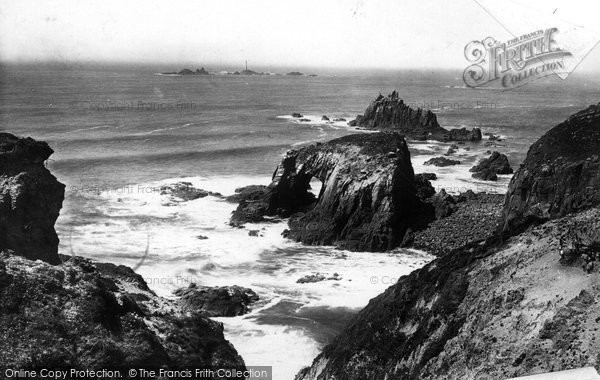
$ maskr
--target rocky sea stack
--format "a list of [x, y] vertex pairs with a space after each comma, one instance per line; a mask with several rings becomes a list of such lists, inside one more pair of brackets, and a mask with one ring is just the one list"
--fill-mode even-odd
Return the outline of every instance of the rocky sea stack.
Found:
[[[357, 379], [454, 379], [505, 378], [584, 367], [600, 368], [600, 341], [597, 330], [600, 319], [600, 290], [598, 286], [600, 257], [600, 210], [598, 199], [598, 144], [600, 140], [597, 105], [575, 115], [551, 130], [532, 146], [524, 163], [511, 183], [505, 201], [503, 218], [498, 223], [514, 235], [493, 236], [461, 246], [406, 276], [371, 301], [323, 351], [312, 364], [297, 375], [296, 380]], [[523, 229], [531, 221], [530, 214], [534, 214], [536, 223], [554, 219], [516, 235], [516, 228]]]
[[[232, 224], [237, 225], [251, 221], [261, 221], [266, 216], [291, 216], [287, 236], [303, 243], [313, 245], [332, 245], [351, 250], [383, 251], [399, 246], [407, 229], [421, 222], [421, 215], [431, 216], [420, 209], [421, 204], [406, 142], [400, 134], [395, 132], [374, 133], [350, 135], [324, 143], [315, 144], [301, 149], [289, 151], [275, 171], [272, 182], [262, 193], [248, 192], [249, 199], [243, 199], [232, 217]], [[323, 185], [317, 197], [309, 191], [312, 178], [318, 179]]]
[[464, 128], [447, 130], [439, 125], [436, 115], [431, 111], [418, 108], [416, 110], [405, 104], [403, 100], [399, 98], [398, 93], [394, 91], [386, 97], [380, 94], [367, 108], [363, 115], [359, 115], [351, 124], [362, 128], [376, 130], [392, 130], [397, 131], [409, 138], [419, 140], [460, 141], [479, 141], [483, 138], [480, 129], [475, 127], [472, 131]]
[[59, 241], [54, 225], [62, 206], [65, 186], [56, 179], [45, 166], [45, 161], [52, 155], [53, 151], [46, 142], [39, 142], [29, 138], [20, 138], [8, 133], [0, 133], [0, 250], [9, 249], [15, 253], [32, 260], [40, 259], [52, 264], [59, 264], [58, 245]]

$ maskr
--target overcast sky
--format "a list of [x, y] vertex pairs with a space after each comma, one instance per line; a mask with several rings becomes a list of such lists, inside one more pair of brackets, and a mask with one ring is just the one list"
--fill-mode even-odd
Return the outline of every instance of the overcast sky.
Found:
[[[136, 1], [108, 0], [94, 1], [0, 0], [0, 60], [5, 61], [29, 61], [33, 60], [184, 63], [195, 63], [216, 69], [218, 65], [242, 64], [246, 58], [256, 67], [275, 66], [304, 66], [358, 68], [454, 68], [467, 66], [463, 51], [468, 42], [491, 36], [501, 40], [509, 39], [511, 35], [474, 0], [360, 0], [356, 1], [328, 0], [262, 0], [166, 1], [144, 0]], [[600, 34], [597, 18], [600, 13], [600, 4], [597, 0], [541, 1], [528, 1], [529, 11], [510, 10], [509, 15], [518, 13], [526, 23], [530, 18], [527, 12], [560, 18]], [[585, 70], [600, 69], [600, 47], [596, 47], [578, 68]], [[519, 3], [514, 0], [487, 1], [487, 6], [515, 7]]]

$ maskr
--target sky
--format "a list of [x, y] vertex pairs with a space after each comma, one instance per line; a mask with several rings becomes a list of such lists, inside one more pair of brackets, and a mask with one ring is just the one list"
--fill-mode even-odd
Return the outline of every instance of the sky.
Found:
[[[505, 41], [512, 36], [505, 26], [511, 20], [494, 20], [494, 6], [509, 9], [506, 18], [516, 18], [524, 30], [536, 30], [536, 25], [528, 25], [533, 16], [558, 17], [563, 21], [600, 36], [600, 26], [595, 20], [600, 12], [600, 3], [596, 0], [530, 0], [524, 9], [517, 0], [420, 0], [416, 1], [396, 0], [218, 0], [214, 1], [154, 0], [87, 0], [0, 0], [0, 62], [48, 61], [69, 62], [90, 62], [191, 63], [213, 69], [226, 65], [241, 65], [248, 59], [250, 67], [281, 66], [400, 69], [427, 68], [464, 68], [468, 63], [464, 56], [465, 44], [491, 36]], [[592, 71], [600, 69], [600, 47], [596, 46], [577, 69]]]

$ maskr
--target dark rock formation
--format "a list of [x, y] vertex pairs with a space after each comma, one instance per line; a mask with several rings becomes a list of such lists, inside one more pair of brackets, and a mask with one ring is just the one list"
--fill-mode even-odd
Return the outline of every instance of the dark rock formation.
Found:
[[258, 295], [250, 289], [237, 286], [218, 287], [198, 286], [192, 282], [189, 287], [177, 289], [174, 294], [180, 297], [179, 301], [185, 311], [197, 312], [208, 317], [231, 317], [246, 314], [249, 310], [249, 306], [259, 299]]
[[424, 161], [424, 165], [432, 165], [436, 166], [441, 167], [456, 165], [460, 164], [461, 162], [457, 160], [448, 159], [448, 158], [441, 156], [439, 157], [435, 157], [430, 159], [425, 162]]
[[303, 73], [296, 71], [292, 72], [290, 72], [285, 75], [292, 76], [300, 76], [304, 75]]
[[420, 109], [415, 110], [405, 104], [403, 100], [398, 97], [398, 93], [395, 91], [386, 97], [380, 95], [368, 106], [363, 115], [359, 115], [350, 125], [357, 126], [368, 129], [383, 130], [392, 130], [397, 131], [405, 135], [409, 138], [420, 140], [459, 141], [478, 141], [482, 138], [480, 128], [475, 128], [469, 131], [464, 128], [447, 130], [440, 126], [434, 113]]
[[510, 165], [507, 156], [496, 151], [495, 151], [487, 158], [482, 160], [476, 165], [471, 168], [469, 172], [474, 172], [471, 177], [484, 180], [497, 181], [497, 174], [512, 174], [513, 170]]
[[224, 339], [222, 325], [196, 313], [183, 312], [175, 301], [157, 297], [148, 287], [144, 280], [127, 267], [110, 264], [97, 264], [79, 257], [71, 257], [61, 265], [53, 266], [43, 262], [28, 260], [3, 251], [0, 255], [0, 335], [7, 344], [0, 345], [0, 362], [5, 366], [18, 369], [67, 367], [90, 370], [123, 366], [134, 368], [145, 367], [164, 368], [218, 366], [226, 368], [244, 368], [244, 363], [231, 344]]
[[[371, 379], [506, 378], [590, 366], [600, 369], [600, 342], [597, 338], [597, 325], [600, 320], [600, 288], [596, 285], [600, 274], [600, 232], [599, 182], [600, 104], [576, 114], [547, 133], [531, 147], [525, 161], [511, 182], [500, 221], [505, 233], [470, 241], [400, 280], [370, 302], [334, 341], [315, 360], [312, 366], [301, 371], [296, 380], [347, 379]], [[455, 220], [461, 229], [478, 224], [500, 214], [491, 210], [489, 216], [481, 215], [472, 220]], [[482, 195], [470, 193], [456, 197], [457, 202], [468, 204]], [[441, 232], [435, 225], [459, 215], [460, 207], [453, 214], [430, 224], [436, 235]], [[553, 219], [540, 226], [533, 227], [515, 236], [532, 222]], [[419, 240], [418, 232], [413, 237], [415, 246]]]
[[44, 163], [54, 151], [44, 142], [39, 142], [29, 138], [20, 138], [8, 133], [0, 133], [0, 249], [10, 249], [16, 254], [32, 260], [38, 259], [57, 265], [60, 261], [57, 253], [59, 240], [54, 228], [54, 224], [59, 214], [64, 197], [64, 186], [44, 167]]
[[531, 146], [524, 162], [512, 178], [507, 194], [503, 215], [503, 231], [510, 233], [517, 232], [531, 224], [562, 216], [600, 204], [600, 103], [575, 114], [549, 131]]
[[448, 149], [445, 155], [451, 155], [457, 152], [455, 151], [459, 149], [458, 145], [452, 144]]
[[226, 197], [227, 202], [238, 203], [243, 201], [247, 201], [246, 202], [259, 200], [263, 195], [267, 187], [263, 185], [251, 185], [235, 189], [235, 193], [236, 194]]
[[[415, 185], [417, 190], [417, 194], [416, 194], [419, 199], [424, 200], [434, 195], [435, 194], [435, 190], [431, 184], [430, 179], [434, 179], [437, 178], [435, 174], [431, 173], [423, 173], [415, 175]], [[433, 174], [433, 176], [430, 175]]]
[[330, 121], [329, 117], [328, 117], [325, 115], [323, 115], [321, 119], [323, 121]]
[[209, 75], [209, 72], [204, 69], [204, 67], [200, 68], [202, 69], [196, 69], [196, 71], [193, 71], [189, 69], [185, 68], [181, 70], [178, 72], [165, 72], [161, 74], [170, 75]]
[[292, 117], [297, 118], [302, 118], [303, 116], [302, 114], [294, 112], [293, 114], [292, 112]]
[[600, 341], [597, 337], [597, 322], [600, 318], [600, 290], [596, 285], [598, 271], [594, 268], [592, 280], [585, 270], [557, 270], [559, 242], [573, 230], [600, 231], [600, 209], [596, 208], [545, 224], [503, 243], [489, 239], [485, 245], [478, 242], [456, 250], [405, 276], [368, 304], [314, 361], [312, 366], [301, 371], [296, 380], [343, 379], [347, 380], [380, 379], [500, 379], [588, 366], [600, 367]]
[[160, 195], [169, 195], [172, 202], [183, 202], [197, 199], [202, 198], [209, 196], [222, 197], [220, 193], [211, 192], [196, 188], [189, 182], [178, 182], [174, 184], [164, 185], [160, 187]]
[[[347, 249], [377, 251], [391, 249], [400, 243], [407, 229], [415, 224], [415, 220], [423, 218], [407, 146], [399, 133], [382, 132], [346, 136], [326, 143], [313, 145], [288, 152], [274, 173], [273, 180], [260, 201], [242, 202], [234, 213], [231, 223], [237, 225], [249, 221], [261, 220], [266, 215], [293, 216], [289, 221], [290, 230], [287, 236], [307, 244], [322, 245], [336, 245]], [[323, 184], [318, 200], [308, 190], [312, 177], [318, 178]]]
[[332, 275], [328, 275], [323, 273], [315, 273], [313, 274], [306, 275], [295, 281], [298, 283], [312, 283], [319, 282], [327, 280], [333, 280], [338, 281], [342, 279], [337, 272]]
[[417, 176], [421, 176], [421, 177], [430, 181], [438, 180], [437, 179], [437, 175], [434, 173], [421, 173], [416, 175]]
[[456, 207], [456, 201], [453, 196], [449, 194], [443, 189], [442, 189], [430, 198], [430, 203], [434, 206], [435, 212], [435, 218], [440, 219], [444, 218], [450, 215], [455, 211]]
[[343, 118], [334, 118], [333, 121], [336, 122], [344, 122], [347, 120]]

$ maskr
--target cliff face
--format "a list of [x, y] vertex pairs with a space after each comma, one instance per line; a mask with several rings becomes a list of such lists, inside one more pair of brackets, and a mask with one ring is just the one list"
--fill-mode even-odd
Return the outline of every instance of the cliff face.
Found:
[[173, 368], [179, 366], [244, 368], [244, 362], [229, 342], [224, 339], [222, 325], [198, 314], [184, 313], [176, 301], [157, 297], [147, 286], [144, 280], [127, 267], [96, 263], [80, 258], [65, 258], [65, 264], [53, 266], [43, 262], [28, 260], [3, 251], [0, 255], [0, 335], [7, 344], [0, 346], [0, 362], [10, 368], [61, 367], [92, 369], [116, 367], [164, 367]]
[[519, 231], [531, 224], [562, 216], [600, 204], [600, 103], [573, 115], [564, 122], [553, 128], [532, 145], [524, 162], [512, 178], [506, 198], [503, 214], [504, 221], [503, 230], [510, 233]]
[[53, 153], [46, 143], [2, 133], [0, 139], [0, 334], [4, 343], [0, 347], [0, 362], [5, 367], [21, 369], [67, 367], [90, 370], [119, 366], [134, 367], [215, 367], [244, 369], [244, 362], [223, 335], [223, 326], [195, 312], [184, 309], [177, 300], [169, 300], [158, 297], [150, 290], [144, 280], [127, 267], [93, 262], [79, 257], [61, 257], [57, 254], [58, 239], [54, 227], [63, 199], [64, 187], [42, 164]]
[[368, 106], [363, 115], [359, 115], [355, 120], [355, 124], [360, 127], [368, 129], [381, 130], [385, 130], [389, 129], [397, 131], [411, 138], [421, 140], [431, 139], [445, 141], [458, 141], [462, 140], [471, 141], [478, 141], [482, 139], [481, 131], [477, 128], [470, 131], [464, 128], [447, 130], [440, 126], [434, 113], [420, 109], [415, 110], [405, 104], [403, 100], [398, 97], [398, 93], [395, 91], [386, 97], [380, 95]]
[[314, 361], [312, 366], [301, 371], [298, 380], [350, 379], [461, 379], [504, 378], [590, 366], [600, 369], [600, 341], [596, 339], [600, 310], [599, 268], [600, 264], [600, 219], [598, 169], [600, 132], [597, 105], [575, 115], [550, 131], [531, 147], [526, 160], [511, 183], [505, 201], [503, 227], [513, 234], [531, 222], [531, 213], [540, 221], [557, 218], [504, 241], [494, 236], [459, 248], [404, 277], [367, 305], [336, 339]]
[[44, 167], [44, 163], [54, 151], [44, 142], [38, 142], [30, 138], [20, 138], [8, 133], [0, 133], [0, 249], [10, 249], [16, 254], [34, 260], [39, 259], [54, 264], [60, 263], [57, 251], [59, 242], [54, 226], [64, 199], [64, 186]]
[[579, 214], [552, 221], [511, 239], [502, 246], [483, 247], [478, 245], [457, 250], [402, 278], [378, 297], [374, 298], [329, 346], [314, 360], [313, 365], [297, 374], [297, 380], [353, 379], [497, 379], [590, 366], [600, 369], [600, 342], [597, 338], [597, 322], [600, 318], [600, 302], [599, 273], [596, 267], [589, 275], [580, 265], [561, 265], [560, 253], [565, 241], [583, 239], [589, 252], [597, 250], [593, 260], [597, 268], [600, 258], [596, 247], [600, 244], [600, 209], [596, 208]]
[[[294, 216], [290, 219], [288, 236], [306, 244], [323, 245], [336, 245], [345, 249], [377, 251], [390, 249], [400, 244], [408, 227], [414, 225], [419, 203], [409, 152], [406, 143], [399, 133], [380, 133], [351, 135], [327, 142], [288, 152], [274, 173], [273, 181], [259, 201], [242, 202], [232, 217], [238, 222], [242, 219], [248, 221], [256, 220], [264, 215]], [[321, 181], [322, 187], [317, 199], [308, 191], [312, 177]]]

